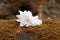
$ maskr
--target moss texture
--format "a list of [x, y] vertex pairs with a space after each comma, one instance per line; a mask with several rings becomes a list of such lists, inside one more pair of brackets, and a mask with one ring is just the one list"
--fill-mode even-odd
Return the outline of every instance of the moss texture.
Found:
[[43, 24], [39, 26], [31, 27], [25, 28], [27, 27], [20, 27], [18, 22], [16, 22], [16, 19], [10, 19], [6, 20], [8, 19], [3, 20], [5, 19], [0, 19], [0, 40], [60, 40], [60, 20], [54, 19], [55, 20], [50, 19], [52, 20], [45, 19], [41, 19], [43, 20]]

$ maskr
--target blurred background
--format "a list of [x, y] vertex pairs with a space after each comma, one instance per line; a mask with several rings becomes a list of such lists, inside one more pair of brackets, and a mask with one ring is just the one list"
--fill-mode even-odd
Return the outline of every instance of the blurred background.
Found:
[[28, 10], [32, 11], [33, 16], [38, 15], [39, 15], [40, 18], [44, 18], [53, 19], [60, 19], [60, 0], [0, 0], [0, 18], [8, 18], [6, 17], [10, 18], [14, 18], [15, 16], [15, 15], [19, 14], [18, 10], [23, 10], [21, 11], [27, 10], [28, 12]]

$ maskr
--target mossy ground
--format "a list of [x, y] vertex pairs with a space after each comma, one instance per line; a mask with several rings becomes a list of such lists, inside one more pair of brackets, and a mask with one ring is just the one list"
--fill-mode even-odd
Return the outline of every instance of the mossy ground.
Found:
[[41, 19], [43, 20], [43, 24], [38, 26], [30, 27], [26, 28], [28, 27], [20, 27], [18, 21], [17, 23], [16, 19], [7, 19], [9, 20], [5, 19], [0, 19], [0, 40], [20, 40], [19, 37], [21, 34], [25, 33], [29, 33], [31, 35], [30, 40], [60, 40], [60, 20], [56, 19], [50, 19], [52, 20], [48, 19]]

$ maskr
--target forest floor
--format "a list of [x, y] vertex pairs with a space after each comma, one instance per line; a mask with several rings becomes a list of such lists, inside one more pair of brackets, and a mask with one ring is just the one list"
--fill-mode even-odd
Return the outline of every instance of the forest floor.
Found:
[[0, 19], [0, 40], [60, 40], [60, 20], [58, 19], [41, 19], [43, 20], [43, 24], [40, 24], [42, 25], [31, 27], [33, 26], [29, 27], [20, 27], [18, 21], [17, 23], [16, 19], [7, 19], [9, 20], [5, 19]]

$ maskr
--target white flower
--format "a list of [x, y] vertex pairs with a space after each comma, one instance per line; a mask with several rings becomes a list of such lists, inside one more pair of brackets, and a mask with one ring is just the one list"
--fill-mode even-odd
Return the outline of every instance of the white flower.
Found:
[[42, 20], [39, 19], [38, 16], [34, 16], [33, 18], [32, 13], [33, 12], [27, 11], [25, 11], [23, 12], [19, 10], [20, 15], [16, 15], [17, 18], [18, 16], [18, 19], [16, 21], [20, 22], [20, 26], [26, 26], [26, 27], [30, 26], [34, 26], [42, 24]]

